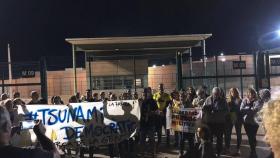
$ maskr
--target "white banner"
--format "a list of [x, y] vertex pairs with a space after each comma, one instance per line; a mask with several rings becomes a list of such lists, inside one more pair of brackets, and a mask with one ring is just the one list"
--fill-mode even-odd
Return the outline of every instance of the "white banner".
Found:
[[[109, 101], [103, 105], [103, 102], [78, 103], [74, 103], [67, 106], [65, 105], [26, 105], [26, 111], [19, 106], [18, 113], [25, 120], [35, 120], [40, 119], [45, 126], [46, 130], [46, 136], [59, 145], [75, 146], [79, 144], [99, 146], [100, 145], [114, 144], [133, 136], [135, 132], [139, 127], [140, 113], [140, 108], [137, 100], [125, 100], [121, 101]], [[37, 141], [32, 129], [29, 132], [31, 136], [31, 141], [33, 142]], [[28, 134], [20, 137], [21, 141], [26, 141], [26, 138], [21, 138], [29, 135]], [[27, 131], [23, 131], [24, 134]]]

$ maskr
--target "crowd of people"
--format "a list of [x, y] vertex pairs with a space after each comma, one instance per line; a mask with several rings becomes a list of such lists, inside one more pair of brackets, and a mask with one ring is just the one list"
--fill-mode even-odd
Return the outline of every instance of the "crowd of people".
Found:
[[[172, 145], [180, 150], [179, 157], [204, 158], [219, 157], [223, 154], [235, 156], [240, 156], [240, 149], [242, 142], [242, 135], [241, 130], [243, 125], [247, 135], [250, 147], [250, 157], [257, 157], [256, 150], [256, 146], [257, 142], [256, 137], [260, 122], [260, 113], [265, 103], [269, 101], [271, 96], [270, 92], [267, 88], [257, 92], [252, 88], [248, 88], [246, 95], [243, 99], [237, 88], [231, 88], [226, 96], [224, 90], [218, 87], [214, 87], [209, 95], [207, 92], [206, 87], [202, 87], [195, 90], [193, 87], [189, 87], [185, 90], [173, 91], [169, 94], [165, 92], [163, 84], [159, 84], [157, 91], [153, 93], [153, 91], [150, 87], [144, 88], [143, 93], [139, 96], [137, 92], [133, 93], [129, 90], [118, 96], [110, 91], [106, 96], [106, 92], [94, 93], [88, 89], [84, 97], [79, 93], [70, 97], [68, 103], [89, 102], [98, 102], [135, 99], [139, 101], [141, 111], [140, 128], [134, 138], [127, 141], [129, 145], [140, 144], [139, 153], [149, 152], [155, 157], [160, 146], [165, 144], [167, 146]], [[59, 157], [58, 151], [51, 141], [44, 135], [39, 126], [43, 126], [40, 121], [36, 123], [34, 130], [41, 147], [44, 150], [28, 149], [21, 150], [10, 145], [10, 139], [13, 134], [18, 132], [16, 126], [18, 122], [14, 114], [18, 106], [25, 108], [25, 104], [46, 104], [48, 102], [43, 99], [39, 99], [39, 95], [35, 90], [30, 93], [31, 101], [26, 103], [20, 98], [20, 93], [16, 92], [11, 99], [6, 93], [1, 95], [0, 118], [0, 155], [18, 154], [22, 157]], [[202, 112], [202, 116], [201, 121], [197, 124], [195, 133], [187, 132], [172, 131], [171, 124], [171, 120], [172, 112], [180, 110], [182, 108], [201, 108]], [[237, 137], [237, 143], [234, 151], [230, 151], [232, 130], [234, 126]], [[51, 104], [56, 105], [63, 105], [64, 103], [58, 95], [51, 98]], [[118, 155], [112, 152], [112, 146], [109, 145], [109, 152], [111, 157], [127, 157], [126, 154]], [[162, 131], [165, 131], [166, 140], [163, 144], [162, 137]], [[270, 127], [272, 120], [268, 123], [264, 121], [264, 127]], [[274, 137], [273, 133], [268, 132], [270, 140]], [[185, 147], [185, 140], [188, 140], [188, 147]], [[266, 110], [265, 114], [270, 113], [271, 115], [271, 111]], [[212, 146], [215, 141], [216, 147]], [[174, 132], [174, 136], [170, 134]], [[279, 110], [276, 106], [274, 107]]]

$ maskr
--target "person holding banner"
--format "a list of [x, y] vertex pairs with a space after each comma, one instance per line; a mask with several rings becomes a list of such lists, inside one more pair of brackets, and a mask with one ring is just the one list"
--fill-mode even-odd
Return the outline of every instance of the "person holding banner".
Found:
[[[193, 157], [194, 153], [193, 154], [194, 148], [195, 133], [189, 131], [187, 132], [182, 131], [181, 133], [180, 131], [180, 157], [189, 156], [189, 157]], [[192, 104], [193, 100], [194, 99], [196, 95], [194, 90], [193, 87], [189, 87], [185, 95], [183, 92], [181, 95], [180, 100], [182, 104], [182, 108], [193, 108]], [[188, 140], [189, 148], [186, 154], [184, 154], [185, 142], [186, 138]]]
[[214, 135], [217, 137], [217, 142], [216, 146], [217, 152], [217, 156], [219, 157], [222, 151], [223, 147], [223, 137], [225, 126], [226, 120], [226, 116], [229, 112], [229, 111], [225, 98], [224, 99], [221, 95], [221, 89], [218, 87], [214, 87], [212, 91], [212, 95], [207, 98], [204, 104], [202, 109], [203, 113], [203, 122], [209, 127], [212, 134], [212, 139]]
[[46, 137], [42, 131], [43, 126], [41, 122], [41, 121], [36, 122], [36, 123], [33, 129], [35, 134], [36, 134], [37, 138], [41, 145], [42, 149], [28, 149], [16, 147], [10, 145], [10, 140], [14, 133], [19, 132], [20, 132], [20, 127], [13, 127], [12, 129], [12, 126], [9, 114], [5, 107], [1, 106], [0, 107], [0, 127], [1, 125], [0, 132], [0, 153], [1, 157], [18, 158], [39, 158], [37, 157], [44, 158], [60, 158], [59, 152], [54, 144], [50, 139]]
[[156, 125], [156, 130], [158, 138], [157, 146], [158, 145], [161, 143], [162, 131], [162, 127], [163, 125], [166, 133], [166, 142], [168, 146], [170, 142], [169, 138], [170, 136], [170, 131], [168, 130], [166, 130], [166, 109], [168, 105], [171, 101], [171, 96], [168, 94], [164, 92], [164, 86], [161, 82], [161, 84], [159, 84], [158, 89], [159, 90], [158, 92], [154, 94], [153, 98], [157, 103], [158, 109], [157, 113], [158, 123]]
[[94, 100], [92, 96], [92, 90], [88, 89], [86, 91], [86, 97], [85, 101], [88, 102], [94, 102]]
[[203, 105], [206, 99], [206, 95], [205, 91], [201, 88], [199, 89], [198, 89], [196, 93], [197, 95], [197, 97], [193, 99], [192, 106], [195, 107], [202, 108]]
[[[166, 110], [166, 130], [171, 130], [172, 124], [172, 114], [173, 112], [177, 112], [177, 113], [179, 112], [182, 107], [183, 109], [183, 100], [185, 99], [184, 95], [185, 97], [184, 93], [181, 93], [181, 97], [178, 91], [173, 91], [171, 97], [172, 95], [172, 101], [168, 106]], [[175, 133], [175, 142], [174, 146], [177, 147], [178, 147], [179, 141], [179, 132], [177, 131], [173, 132]]]
[[156, 150], [154, 134], [155, 132], [156, 116], [156, 112], [158, 108], [156, 102], [152, 97], [152, 93], [151, 93], [150, 89], [146, 88], [144, 90], [144, 96], [141, 107], [141, 111], [140, 128], [140, 133], [141, 131], [140, 138], [140, 142], [142, 147], [143, 147], [142, 151], [144, 151], [146, 141], [146, 137], [149, 137], [149, 141], [152, 147], [152, 152], [154, 156]]
[[28, 105], [39, 104], [41, 103], [39, 99], [39, 95], [37, 91], [32, 91], [30, 95], [32, 100], [28, 103]]

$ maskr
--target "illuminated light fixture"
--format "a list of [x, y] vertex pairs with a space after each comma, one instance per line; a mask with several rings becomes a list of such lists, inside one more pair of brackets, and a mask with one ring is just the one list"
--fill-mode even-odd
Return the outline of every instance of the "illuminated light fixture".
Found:
[[222, 58], [221, 61], [224, 62], [226, 61], [226, 58]]
[[162, 66], [163, 67], [165, 67], [164, 63]]
[[280, 29], [276, 31], [278, 36], [280, 37]]
[[220, 56], [224, 56], [224, 53], [221, 53]]
[[155, 64], [151, 67], [156, 68], [156, 65]]

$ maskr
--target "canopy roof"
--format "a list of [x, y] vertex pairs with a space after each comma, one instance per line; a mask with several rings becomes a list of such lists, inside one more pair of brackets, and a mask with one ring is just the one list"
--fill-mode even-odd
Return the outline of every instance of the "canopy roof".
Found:
[[143, 51], [147, 52], [156, 50], [161, 52], [165, 50], [177, 50], [189, 48], [194, 47], [198, 47], [202, 45], [201, 41], [205, 40], [213, 35], [211, 34], [195, 34], [191, 35], [174, 35], [152, 36], [145, 36], [123, 37], [115, 37], [93, 38], [69, 38], [65, 40], [76, 47], [76, 51], [93, 52], [104, 52], [111, 52], [124, 52], [135, 51], [135, 50], [139, 51]]

